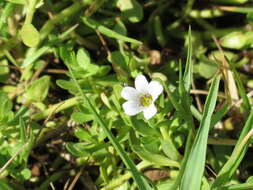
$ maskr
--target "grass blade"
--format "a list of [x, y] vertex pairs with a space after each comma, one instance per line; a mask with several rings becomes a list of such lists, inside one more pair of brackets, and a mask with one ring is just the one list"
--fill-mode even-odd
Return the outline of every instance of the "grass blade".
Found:
[[247, 120], [239, 139], [230, 158], [223, 167], [218, 174], [217, 178], [215, 180], [212, 185], [212, 189], [217, 189], [222, 185], [230, 181], [231, 178], [238, 167], [244, 156], [248, 148], [249, 142], [249, 133], [251, 133], [253, 128], [253, 110], [252, 110]]
[[181, 190], [199, 190], [200, 188], [202, 178], [204, 170], [206, 151], [207, 142], [209, 129], [210, 128], [212, 115], [215, 108], [217, 97], [220, 78], [221, 77], [217, 76], [212, 83], [205, 105], [203, 115], [198, 132], [191, 150], [190, 154], [188, 158], [184, 172], [181, 183]]
[[191, 33], [191, 28], [189, 25], [188, 36], [188, 46], [187, 55], [186, 66], [183, 78], [185, 87], [185, 90], [188, 91], [190, 90], [192, 79], [193, 68], [192, 59], [192, 50]]
[[169, 97], [171, 97], [175, 100], [172, 101], [173, 105], [175, 105], [178, 107], [175, 107], [183, 119], [184, 117], [189, 131], [187, 136], [185, 152], [183, 160], [182, 159], [180, 170], [177, 178], [173, 185], [170, 189], [172, 190], [177, 189], [183, 176], [188, 158], [189, 157], [192, 144], [192, 141], [195, 127], [194, 124], [193, 116], [188, 113], [191, 113], [191, 99], [189, 93], [188, 93], [190, 89], [192, 78], [192, 71], [193, 73], [192, 64], [192, 51], [191, 32], [191, 28], [189, 28], [188, 37], [188, 49], [186, 66], [183, 77], [182, 74], [182, 66], [180, 61], [179, 78], [179, 93], [180, 99], [175, 98], [169, 95], [173, 95], [172, 93], [168, 93]]

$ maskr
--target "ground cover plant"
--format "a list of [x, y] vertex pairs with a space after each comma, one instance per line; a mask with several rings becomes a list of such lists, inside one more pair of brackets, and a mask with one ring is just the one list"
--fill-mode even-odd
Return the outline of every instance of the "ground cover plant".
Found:
[[253, 190], [252, 154], [253, 116], [251, 99], [253, 95], [252, 42], [253, 3], [249, 0], [204, 0], [200, 1], [152, 0], [146, 1], [133, 0], [0, 0], [0, 7], [0, 190], [84, 189], [89, 190], [178, 190]]

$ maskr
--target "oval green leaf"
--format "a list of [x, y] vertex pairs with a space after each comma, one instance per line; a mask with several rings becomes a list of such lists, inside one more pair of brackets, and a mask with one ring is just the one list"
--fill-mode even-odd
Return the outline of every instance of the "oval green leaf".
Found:
[[40, 40], [40, 35], [36, 28], [31, 24], [26, 24], [22, 27], [21, 32], [21, 38], [24, 44], [29, 47], [33, 47], [37, 46]]

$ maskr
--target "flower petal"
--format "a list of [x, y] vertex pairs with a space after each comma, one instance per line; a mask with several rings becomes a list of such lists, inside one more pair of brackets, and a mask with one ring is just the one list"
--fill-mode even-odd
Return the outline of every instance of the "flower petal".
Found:
[[122, 106], [124, 110], [124, 112], [128, 115], [132, 116], [137, 114], [143, 110], [144, 109], [139, 106], [137, 101], [134, 101], [130, 100], [126, 102], [122, 105]]
[[154, 116], [156, 114], [157, 110], [154, 104], [151, 104], [150, 106], [143, 110], [144, 116], [147, 120], [148, 120]]
[[121, 95], [124, 99], [129, 100], [133, 99], [134, 100], [138, 99], [139, 95], [139, 93], [135, 88], [131, 87], [124, 87], [121, 92]]
[[148, 91], [151, 95], [154, 102], [162, 92], [163, 90], [163, 86], [157, 81], [151, 81], [148, 86]]
[[137, 90], [138, 91], [142, 93], [147, 93], [148, 86], [148, 82], [145, 76], [143, 75], [138, 75], [135, 80], [135, 87]]

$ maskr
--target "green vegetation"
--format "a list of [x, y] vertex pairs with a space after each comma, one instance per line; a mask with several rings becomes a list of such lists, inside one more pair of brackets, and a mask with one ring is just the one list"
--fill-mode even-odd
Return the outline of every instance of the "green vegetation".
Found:
[[252, 105], [253, 71], [252, 66], [253, 48], [253, 3], [248, 0], [212, 0], [208, 1], [124, 0], [1, 0], [0, 5], [0, 190], [71, 190], [78, 189], [97, 190], [249, 190], [253, 189], [252, 154], [253, 114]]

